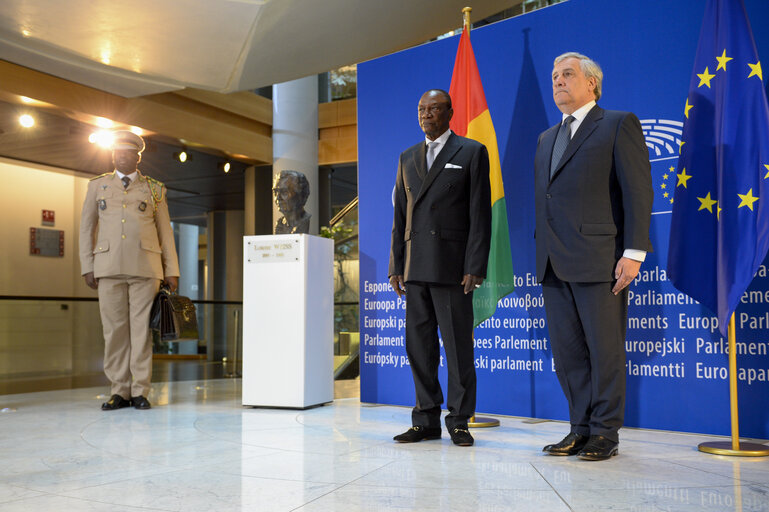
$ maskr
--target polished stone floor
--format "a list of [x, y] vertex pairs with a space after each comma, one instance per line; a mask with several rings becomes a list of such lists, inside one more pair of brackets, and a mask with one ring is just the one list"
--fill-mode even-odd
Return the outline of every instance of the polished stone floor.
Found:
[[151, 411], [127, 409], [103, 413], [99, 408], [107, 389], [103, 387], [0, 395], [0, 512], [8, 511], [287, 511], [600, 511], [769, 511], [769, 458], [727, 458], [702, 454], [695, 449], [702, 436], [624, 429], [618, 458], [599, 463], [541, 455], [542, 445], [559, 439], [566, 431], [563, 422], [531, 423], [519, 418], [501, 418], [501, 427], [475, 430], [476, 446], [469, 448], [455, 447], [448, 438], [408, 445], [392, 443], [391, 437], [409, 424], [409, 408], [361, 404], [356, 398], [337, 399], [333, 404], [303, 411], [240, 407], [240, 379], [214, 379], [153, 384]]

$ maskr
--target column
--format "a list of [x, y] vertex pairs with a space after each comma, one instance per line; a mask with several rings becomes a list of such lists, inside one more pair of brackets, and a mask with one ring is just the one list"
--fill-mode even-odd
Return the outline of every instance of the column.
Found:
[[[178, 294], [194, 300], [199, 299], [198, 265], [199, 249], [199, 227], [195, 225], [182, 223], [178, 223], [179, 243], [177, 249], [179, 261], [180, 272]], [[187, 341], [178, 343], [178, 354], [198, 354], [198, 342]], [[205, 339], [205, 332], [198, 331], [200, 338]]]
[[[309, 233], [315, 234], [319, 233], [318, 184], [318, 78], [316, 74], [308, 77], [273, 85], [273, 177], [284, 170], [294, 170], [304, 173], [310, 184], [310, 195], [304, 209], [312, 215]], [[273, 205], [273, 223], [282, 216], [275, 205]]]

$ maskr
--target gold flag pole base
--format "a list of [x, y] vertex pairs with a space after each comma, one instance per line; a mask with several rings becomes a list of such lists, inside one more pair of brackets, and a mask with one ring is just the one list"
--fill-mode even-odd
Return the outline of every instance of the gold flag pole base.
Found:
[[698, 444], [698, 450], [710, 454], [732, 456], [754, 457], [769, 456], [769, 446], [755, 443], [740, 442], [739, 428], [738, 397], [736, 354], [736, 338], [735, 315], [733, 312], [729, 321], [727, 337], [728, 341], [728, 353], [730, 396], [731, 428], [731, 441], [709, 442]]
[[769, 446], [756, 443], [740, 442], [736, 450], [731, 441], [723, 441], [721, 442], [706, 442], [698, 445], [698, 450], [707, 453], [718, 455], [734, 456], [753, 457], [758, 457], [769, 456]]
[[500, 426], [500, 421], [496, 419], [487, 417], [481, 417], [473, 415], [468, 422], [468, 428], [484, 428], [495, 427]]

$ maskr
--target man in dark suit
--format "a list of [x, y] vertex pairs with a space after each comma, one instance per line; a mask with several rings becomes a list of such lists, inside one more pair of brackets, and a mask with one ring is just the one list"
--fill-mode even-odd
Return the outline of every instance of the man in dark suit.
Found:
[[602, 72], [595, 62], [578, 53], [565, 53], [555, 60], [552, 78], [554, 101], [563, 114], [563, 121], [540, 135], [535, 160], [536, 244], [537, 279], [542, 283], [546, 312], [557, 376], [568, 401], [571, 431], [561, 442], [543, 447], [549, 455], [576, 455], [583, 460], [605, 460], [618, 453], [618, 430], [623, 425], [625, 398], [625, 354], [624, 347], [627, 319], [627, 286], [636, 276], [647, 251], [652, 251], [649, 234], [653, 195], [648, 153], [638, 118], [633, 113], [605, 110], [596, 105], [601, 93]]
[[453, 114], [450, 95], [444, 90], [429, 90], [421, 98], [418, 105], [419, 123], [427, 138], [403, 152], [400, 156], [393, 201], [394, 211], [389, 268], [390, 284], [399, 296], [406, 295], [406, 348], [415, 384], [416, 404], [412, 412], [412, 428], [394, 438], [398, 443], [440, 438], [443, 395], [438, 379], [440, 352], [437, 330], [440, 326], [448, 371], [448, 414], [444, 421], [454, 444], [470, 447], [474, 441], [467, 429], [467, 420], [474, 414], [476, 399], [476, 381], [473, 350], [473, 316], [472, 293], [485, 279], [490, 243], [491, 213], [488, 153], [484, 145], [452, 133], [448, 126]]

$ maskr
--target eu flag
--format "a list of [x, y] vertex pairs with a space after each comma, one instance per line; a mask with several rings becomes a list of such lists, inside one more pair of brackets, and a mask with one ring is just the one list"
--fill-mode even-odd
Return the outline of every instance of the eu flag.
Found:
[[742, 0], [708, 0], [695, 59], [694, 69], [684, 110], [685, 117], [672, 212], [668, 264], [668, 274], [674, 285], [717, 314], [721, 332], [726, 335], [728, 321], [765, 257], [769, 246], [769, 109], [764, 88], [761, 66]]

